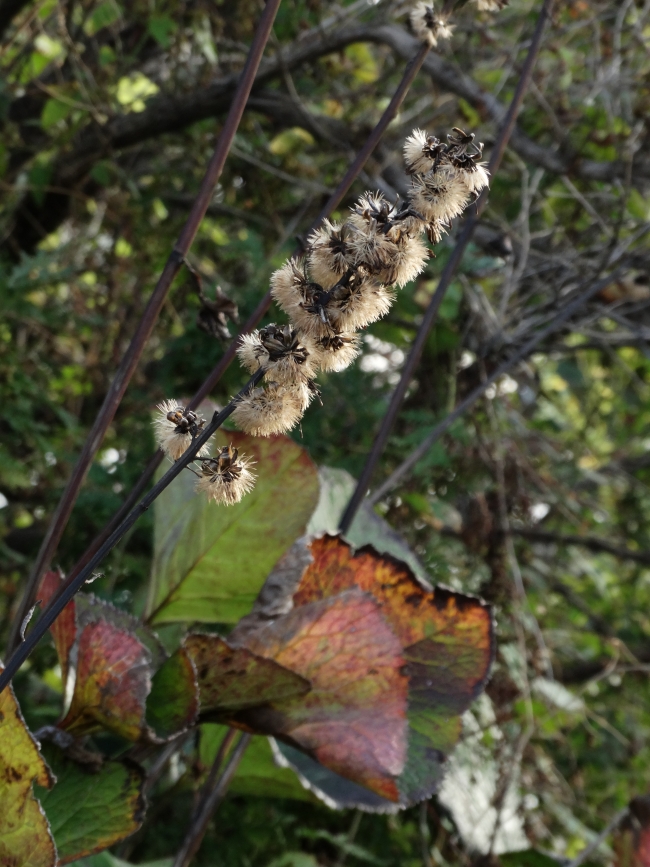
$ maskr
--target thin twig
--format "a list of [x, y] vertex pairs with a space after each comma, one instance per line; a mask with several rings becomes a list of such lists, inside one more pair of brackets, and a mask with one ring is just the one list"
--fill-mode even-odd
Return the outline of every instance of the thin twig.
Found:
[[209, 205], [246, 105], [281, 0], [268, 0], [260, 19], [230, 109], [191, 211], [143, 313], [135, 333], [110, 386], [52, 518], [27, 582], [23, 596], [13, 622], [7, 649], [12, 650], [19, 641], [18, 627], [34, 600], [38, 584], [56, 551], [87, 473], [109, 427], [141, 357], [175, 277], [181, 268]]
[[233, 412], [239, 399], [249, 392], [264, 377], [264, 370], [260, 368], [240, 391], [221, 412], [215, 413], [211, 421], [183, 454], [140, 502], [132, 509], [84, 567], [73, 578], [69, 578], [61, 587], [26, 638], [16, 649], [8, 661], [4, 670], [0, 676], [0, 694], [35, 647], [38, 642], [68, 603], [92, 575], [98, 565], [123, 537], [143, 513], [148, 510], [156, 499], [196, 456], [202, 447]]
[[557, 314], [549, 325], [529, 340], [507, 360], [500, 365], [479, 385], [470, 392], [456, 407], [453, 411], [442, 420], [390, 475], [368, 499], [369, 504], [373, 505], [377, 502], [402, 479], [433, 445], [451, 426], [459, 418], [485, 393], [487, 389], [518, 363], [526, 358], [549, 336], [562, 328], [572, 315], [620, 274], [619, 268], [615, 272], [594, 283]]
[[[466, 222], [460, 234], [424, 316], [388, 408], [356, 486], [340, 522], [340, 530], [344, 533], [348, 531], [366, 493], [376, 466], [383, 452], [413, 376], [430, 332], [436, 320], [439, 309], [445, 294], [461, 262], [481, 214], [487, 203], [487, 196], [484, 191], [476, 205], [476, 211]], [[550, 17], [554, 0], [545, 0], [539, 15], [537, 23], [513, 98], [502, 122], [488, 166], [490, 172], [493, 176], [498, 169], [515, 124], [517, 115], [527, 89], [538, 54], [547, 21]]]
[[[389, 125], [396, 115], [429, 50], [428, 45], [423, 45], [407, 66], [391, 100], [376, 125], [307, 233], [313, 231], [341, 202], [360, 173]], [[234, 359], [241, 337], [255, 329], [271, 305], [271, 293], [267, 291], [242, 327], [240, 331], [188, 404], [188, 409], [195, 409], [215, 387]], [[159, 450], [150, 460], [127, 499], [92, 543], [70, 572], [70, 578], [74, 577], [131, 509], [154, 475], [164, 456]]]
[[566, 867], [580, 867], [589, 856], [598, 849], [601, 845], [612, 832], [617, 829], [630, 812], [629, 807], [625, 807], [617, 813], [600, 834], [579, 853]]
[[198, 807], [193, 817], [187, 834], [174, 862], [173, 867], [187, 867], [196, 853], [206, 833], [208, 822], [216, 807], [224, 797], [237, 769], [251, 738], [251, 734], [241, 734], [224, 770], [218, 779], [214, 779], [227, 748], [234, 737], [235, 733], [232, 729], [225, 737], [211, 771]]

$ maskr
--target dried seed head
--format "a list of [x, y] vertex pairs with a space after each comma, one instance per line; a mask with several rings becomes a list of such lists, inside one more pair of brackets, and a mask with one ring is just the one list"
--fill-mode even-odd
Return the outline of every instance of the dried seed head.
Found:
[[244, 431], [256, 436], [267, 436], [285, 432], [293, 428], [299, 421], [314, 395], [305, 383], [288, 385], [268, 381], [263, 387], [256, 388], [238, 400], [232, 415], [233, 420]]
[[315, 376], [316, 366], [308, 348], [298, 332], [289, 325], [281, 326], [270, 324], [264, 328], [242, 337], [242, 341], [237, 351], [242, 363], [252, 374], [261, 368], [268, 372], [266, 377], [280, 383], [302, 382]]
[[415, 36], [421, 41], [427, 43], [434, 49], [438, 44], [439, 40], [447, 40], [451, 37], [454, 27], [448, 23], [446, 18], [437, 14], [434, 9], [433, 6], [424, 2], [419, 2], [410, 13], [410, 20], [412, 29]]
[[469, 203], [469, 190], [454, 167], [449, 165], [440, 165], [436, 170], [423, 175], [419, 174], [413, 176], [413, 185], [409, 193], [409, 200], [413, 208], [424, 217], [428, 223], [448, 223], [454, 218], [460, 215]]
[[407, 137], [404, 146], [404, 157], [408, 173], [425, 173], [438, 165], [442, 158], [445, 146], [437, 137], [428, 135], [425, 131], [416, 128], [411, 135]]
[[[199, 434], [205, 424], [205, 419], [172, 400], [169, 400], [157, 405], [158, 413], [154, 419], [155, 436], [158, 445], [171, 460], [175, 461], [182, 455], [191, 444], [193, 437]], [[199, 455], [209, 454], [209, 447], [206, 443], [197, 454]]]
[[425, 269], [429, 256], [429, 250], [419, 237], [412, 237], [405, 231], [395, 243], [395, 255], [388, 268], [378, 274], [378, 278], [389, 284], [397, 284], [401, 289]]
[[239, 456], [237, 449], [231, 445], [221, 448], [216, 456], [201, 461], [201, 476], [196, 485], [196, 491], [205, 493], [210, 500], [227, 505], [231, 505], [240, 501], [255, 485], [256, 477], [249, 469], [252, 462], [243, 456]]
[[322, 309], [327, 302], [326, 292], [320, 284], [310, 281], [306, 274], [304, 261], [292, 259], [274, 273], [271, 278], [271, 294], [281, 308], [289, 317], [294, 325], [302, 332], [310, 336], [319, 337], [328, 332], [329, 325]]
[[330, 300], [324, 312], [330, 327], [327, 332], [318, 336], [321, 338], [329, 336], [334, 332], [350, 332], [362, 328], [386, 315], [394, 300], [394, 292], [388, 287], [384, 286], [366, 272], [361, 269], [349, 278], [347, 285], [334, 287], [330, 292]]
[[488, 163], [481, 162], [479, 163], [474, 163], [472, 167], [467, 169], [459, 169], [460, 176], [463, 181], [472, 195], [478, 196], [484, 188], [489, 187], [490, 179], [489, 173], [485, 167]]
[[343, 332], [325, 337], [318, 341], [317, 348], [319, 362], [323, 371], [328, 372], [338, 372], [349, 366], [360, 353], [360, 338], [357, 334]]
[[310, 249], [309, 258], [309, 269], [315, 281], [325, 288], [333, 286], [345, 272], [354, 265], [354, 253], [349, 249], [348, 241], [350, 230], [348, 226], [332, 223], [326, 219], [321, 227], [313, 232], [308, 239], [307, 244]]

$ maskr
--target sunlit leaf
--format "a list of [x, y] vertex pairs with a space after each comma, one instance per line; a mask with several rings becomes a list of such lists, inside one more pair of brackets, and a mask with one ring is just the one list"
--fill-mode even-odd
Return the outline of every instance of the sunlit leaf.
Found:
[[47, 765], [39, 752], [37, 743], [26, 728], [11, 686], [0, 692], [0, 865], [27, 867], [54, 867], [57, 860], [55, 845], [47, 819], [32, 790], [32, 784], [36, 783], [45, 790], [53, 785], [54, 780]]
[[181, 474], [155, 502], [154, 558], [148, 608], [153, 622], [188, 621], [233, 623], [249, 611], [265, 579], [278, 559], [304, 531], [318, 499], [318, 473], [306, 452], [286, 437], [256, 438], [234, 432], [227, 435], [227, 440], [256, 461], [257, 485], [239, 504], [229, 507], [218, 507], [197, 496], [194, 490], [195, 478], [189, 473]]
[[99, 772], [93, 772], [65, 757], [57, 747], [47, 743], [43, 750], [56, 775], [57, 783], [49, 792], [39, 791], [39, 797], [50, 823], [58, 851], [60, 865], [100, 851], [127, 837], [139, 828], [143, 818], [145, 805], [142, 790], [145, 773], [133, 762], [106, 762]]

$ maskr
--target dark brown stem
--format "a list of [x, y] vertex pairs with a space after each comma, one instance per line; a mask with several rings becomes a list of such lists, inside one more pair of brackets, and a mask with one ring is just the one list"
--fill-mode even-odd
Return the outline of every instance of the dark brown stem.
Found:
[[173, 867], [187, 867], [198, 850], [206, 832], [208, 823], [215, 809], [223, 799], [234, 776], [245, 751], [251, 739], [251, 734], [241, 734], [239, 739], [221, 775], [217, 779], [217, 775], [225, 754], [235, 736], [235, 731], [231, 729], [226, 735], [222, 743], [201, 796], [198, 806], [192, 818], [187, 834], [174, 862]]
[[[383, 452], [417, 366], [430, 331], [435, 323], [440, 305], [462, 259], [481, 214], [487, 203], [487, 195], [483, 193], [477, 203], [475, 213], [466, 221], [423, 318], [386, 413], [356, 487], [342, 517], [339, 529], [343, 534], [348, 531], [366, 493], [376, 466]], [[493, 149], [488, 168], [493, 177], [497, 171], [516, 122], [516, 118], [529, 85], [547, 21], [550, 17], [554, 0], [544, 0], [517, 87], [503, 121]]]
[[[308, 231], [313, 231], [340, 203], [361, 171], [388, 126], [395, 116], [429, 51], [428, 45], [423, 45], [407, 66], [400, 82], [389, 104], [364, 144]], [[234, 359], [241, 336], [254, 330], [268, 310], [272, 299], [269, 291], [262, 298], [222, 357], [212, 370], [188, 404], [188, 409], [194, 409], [207, 397], [222, 377]], [[118, 511], [96, 538], [71, 571], [70, 576], [73, 578], [130, 510], [153, 477], [163, 458], [163, 454], [159, 451], [150, 460], [133, 490]]]
[[562, 328], [572, 315], [619, 275], [623, 271], [619, 268], [604, 278], [594, 283], [570, 303], [553, 319], [549, 325], [529, 340], [507, 360], [500, 365], [478, 386], [469, 393], [455, 408], [450, 414], [443, 419], [407, 457], [369, 498], [370, 505], [374, 504], [396, 485], [401, 478], [410, 470], [448, 429], [460, 417], [501, 377], [521, 361], [529, 356], [548, 336]]
[[34, 601], [37, 586], [56, 551], [89, 468], [121, 401], [155, 325], [173, 281], [179, 271], [190, 248], [207, 209], [220, 176], [250, 93], [281, 0], [268, 0], [257, 27], [230, 109], [191, 211], [150, 298], [133, 337], [112, 382], [52, 518], [26, 585], [22, 600], [14, 618], [8, 644], [10, 652], [19, 642], [19, 627]]
[[118, 543], [144, 512], [148, 510], [159, 495], [194, 459], [202, 447], [233, 412], [239, 399], [249, 392], [265, 376], [262, 369], [253, 375], [241, 390], [221, 412], [215, 413], [211, 421], [185, 452], [171, 467], [142, 500], [130, 511], [87, 563], [73, 578], [68, 578], [52, 599], [29, 634], [17, 647], [9, 659], [4, 670], [0, 676], [0, 693], [9, 683], [22, 664], [28, 657], [38, 642], [68, 603], [91, 577], [94, 570], [104, 558]]
[[608, 553], [615, 557], [636, 562], [650, 567], [650, 551], [635, 551], [625, 547], [613, 545], [605, 540], [593, 536], [569, 535], [541, 530], [525, 528], [510, 528], [510, 534], [528, 539], [532, 542], [549, 543], [555, 543], [560, 545], [581, 546], [591, 551]]

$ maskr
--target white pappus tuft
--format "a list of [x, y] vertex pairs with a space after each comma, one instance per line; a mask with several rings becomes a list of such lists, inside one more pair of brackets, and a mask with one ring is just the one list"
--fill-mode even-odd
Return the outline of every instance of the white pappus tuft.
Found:
[[256, 436], [268, 436], [285, 432], [293, 428], [300, 420], [312, 397], [312, 393], [306, 384], [285, 385], [275, 382], [268, 382], [238, 399], [232, 415], [233, 421], [244, 431]]
[[457, 169], [449, 165], [440, 165], [435, 171], [431, 171], [423, 175], [419, 174], [413, 176], [413, 185], [409, 192], [409, 200], [414, 210], [418, 212], [429, 223], [448, 223], [454, 218], [460, 215], [469, 203], [469, 191], [467, 186], [461, 178]]
[[208, 499], [224, 505], [232, 505], [239, 502], [246, 493], [253, 489], [256, 481], [256, 475], [248, 469], [252, 464], [251, 460], [239, 455], [238, 450], [231, 445], [221, 448], [216, 456], [201, 461], [201, 475], [195, 487], [196, 491], [207, 495]]
[[317, 372], [317, 364], [308, 346], [308, 339], [301, 336], [298, 331], [289, 325], [281, 326], [272, 324], [243, 336], [237, 352], [241, 362], [246, 369], [253, 373], [261, 368], [267, 372], [267, 378], [280, 383], [302, 382], [313, 378]]
[[350, 226], [333, 223], [325, 219], [322, 226], [313, 232], [306, 241], [309, 251], [309, 269], [315, 281], [325, 288], [329, 288], [335, 284], [345, 272], [354, 265], [354, 253], [349, 246]]
[[355, 334], [342, 332], [325, 337], [318, 341], [317, 348], [319, 362], [323, 372], [339, 372], [348, 367], [360, 353], [360, 337]]
[[451, 37], [454, 27], [448, 23], [447, 19], [437, 14], [430, 3], [418, 2], [410, 14], [410, 22], [414, 35], [422, 42], [427, 43], [430, 47], [435, 48], [440, 40], [447, 40]]
[[[153, 421], [156, 441], [161, 450], [173, 461], [178, 460], [191, 444], [193, 438], [199, 434], [205, 424], [205, 420], [194, 412], [186, 409], [175, 400], [167, 400], [157, 405], [157, 414]], [[209, 447], [207, 443], [198, 451], [198, 456], [209, 454]]]
[[440, 162], [441, 157], [444, 150], [444, 145], [437, 137], [429, 135], [421, 129], [415, 129], [405, 141], [404, 148], [404, 158], [407, 169], [410, 173], [425, 173], [432, 169], [436, 163]]

